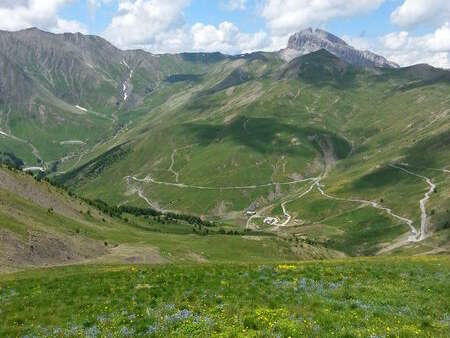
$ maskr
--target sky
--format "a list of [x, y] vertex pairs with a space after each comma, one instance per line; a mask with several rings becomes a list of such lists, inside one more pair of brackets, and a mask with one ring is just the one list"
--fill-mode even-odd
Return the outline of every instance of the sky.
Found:
[[213, 52], [218, 51], [229, 54], [237, 54], [259, 50], [272, 51], [284, 48], [290, 35], [299, 30], [310, 27], [324, 29], [342, 38], [356, 48], [374, 51], [403, 66], [419, 63], [428, 63], [437, 67], [450, 68], [450, 0], [219, 0], [215, 1], [209, 0], [0, 0], [0, 29], [13, 31], [33, 27], [56, 33], [71, 32], [100, 35], [121, 49], [141, 48], [154, 53], [169, 53], [193, 51], [202, 52]]

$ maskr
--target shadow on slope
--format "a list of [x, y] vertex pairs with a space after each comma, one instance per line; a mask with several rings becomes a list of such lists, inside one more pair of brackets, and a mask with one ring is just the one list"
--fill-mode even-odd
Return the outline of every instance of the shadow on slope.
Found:
[[393, 167], [386, 166], [375, 170], [363, 176], [358, 179], [353, 183], [353, 187], [358, 190], [378, 188], [394, 185], [400, 181], [405, 180], [415, 180], [415, 178], [404, 174], [403, 172]]
[[72, 186], [76, 186], [79, 182], [85, 179], [93, 179], [101, 174], [104, 170], [112, 165], [116, 162], [122, 160], [130, 151], [130, 147], [125, 144], [121, 144], [114, 147], [83, 165], [73, 170], [56, 177], [55, 182], [59, 184], [67, 184], [69, 181]]
[[289, 62], [281, 72], [279, 79], [289, 78], [290, 79], [299, 79], [314, 86], [320, 87], [331, 86], [338, 89], [345, 89], [355, 87], [357, 86], [356, 77], [362, 70], [349, 64], [323, 49], [322, 50], [298, 57]]
[[195, 83], [200, 82], [203, 76], [202, 75], [194, 74], [175, 74], [167, 77], [166, 81], [172, 84], [174, 83], [183, 82], [191, 82]]
[[237, 86], [247, 82], [251, 80], [252, 79], [252, 75], [243, 69], [242, 68], [238, 68], [234, 70], [225, 78], [225, 79], [210, 89], [205, 91], [204, 94], [209, 95], [216, 93], [234, 86]]
[[434, 135], [424, 140], [419, 141], [406, 151], [406, 157], [403, 161], [411, 165], [423, 167], [438, 167], [443, 164], [439, 162], [443, 162], [445, 155], [448, 159], [450, 156], [450, 131], [445, 131], [439, 134]]
[[331, 141], [335, 158], [340, 159], [346, 157], [349, 153], [351, 149], [351, 145], [343, 138], [331, 132], [312, 127], [300, 128], [289, 124], [285, 124], [274, 118], [254, 118], [242, 116], [237, 118], [227, 125], [195, 124], [185, 124], [188, 133], [192, 133], [196, 138], [198, 143], [205, 145], [224, 140], [229, 140], [238, 144], [243, 145], [260, 153], [265, 154], [281, 153], [288, 154], [295, 154], [299, 153], [301, 148], [295, 145], [304, 145], [313, 146], [317, 151], [322, 153], [321, 143]]
[[[410, 148], [406, 150], [405, 156], [402, 161], [412, 166], [421, 168], [432, 167], [440, 167], [441, 163], [438, 162], [444, 159], [444, 153], [446, 150], [450, 158], [450, 132], [447, 131], [424, 140], [419, 142]], [[379, 188], [394, 185], [401, 181], [411, 180], [413, 181], [417, 179], [412, 176], [406, 175], [398, 169], [387, 166], [377, 169], [353, 182], [353, 187], [357, 189], [362, 189]]]

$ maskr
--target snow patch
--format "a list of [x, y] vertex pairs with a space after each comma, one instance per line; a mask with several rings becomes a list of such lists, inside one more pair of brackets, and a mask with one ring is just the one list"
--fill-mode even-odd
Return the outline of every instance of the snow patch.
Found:
[[84, 111], [85, 112], [89, 111], [87, 109], [78, 105], [74, 106], [77, 108], [79, 108], [77, 109]]
[[21, 169], [26, 172], [27, 171], [38, 171], [45, 172], [45, 169], [42, 167], [28, 167]]
[[124, 95], [123, 100], [126, 101], [127, 101], [128, 96], [127, 92], [127, 88], [126, 81], [123, 85], [123, 91]]
[[129, 97], [129, 92], [128, 94], [129, 88], [129, 82], [130, 84], [133, 76], [134, 70], [130, 68], [130, 67], [125, 60], [122, 60], [121, 63], [122, 64], [130, 70], [129, 75], [127, 79], [123, 82], [122, 87], [123, 97], [123, 101], [126, 102]]
[[126, 61], [125, 60], [124, 58], [121, 62], [121, 64], [122, 64], [129, 69], [130, 69], [130, 68]]
[[65, 140], [67, 141], [62, 141], [61, 140], [60, 145], [65, 145], [70, 144], [68, 145], [80, 144], [84, 144], [86, 143], [80, 140]]

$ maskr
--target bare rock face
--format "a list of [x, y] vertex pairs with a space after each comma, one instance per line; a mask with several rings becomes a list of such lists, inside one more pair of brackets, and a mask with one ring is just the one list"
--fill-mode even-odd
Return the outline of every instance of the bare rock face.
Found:
[[398, 65], [389, 61], [383, 57], [369, 51], [360, 51], [349, 45], [343, 40], [323, 30], [319, 29], [314, 30], [309, 28], [293, 34], [289, 39], [287, 48], [280, 51], [280, 54], [287, 62], [299, 56], [307, 54], [323, 49], [340, 58], [348, 63], [364, 67], [377, 67], [398, 68]]

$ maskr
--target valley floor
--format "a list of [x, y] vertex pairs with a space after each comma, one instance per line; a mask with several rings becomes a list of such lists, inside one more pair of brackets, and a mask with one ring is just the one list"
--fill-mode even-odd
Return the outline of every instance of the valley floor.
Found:
[[75, 336], [94, 337], [98, 336], [203, 337], [215, 336], [228, 337], [449, 337], [449, 287], [450, 260], [448, 256], [432, 257], [372, 258], [276, 264], [217, 264], [150, 266], [133, 265], [99, 266], [76, 266], [31, 270], [14, 274], [0, 276], [0, 336], [52, 336], [56, 337]]

